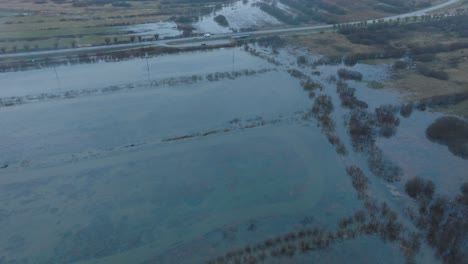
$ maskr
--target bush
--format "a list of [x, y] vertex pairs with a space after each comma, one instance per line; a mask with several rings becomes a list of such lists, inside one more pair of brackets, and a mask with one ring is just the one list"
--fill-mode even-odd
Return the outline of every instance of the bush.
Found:
[[339, 81], [337, 84], [337, 92], [339, 93], [340, 101], [341, 99], [341, 104], [343, 107], [351, 109], [360, 108], [364, 109], [368, 107], [367, 103], [356, 98], [355, 93], [355, 89], [351, 87], [348, 86], [345, 82]]
[[315, 101], [312, 110], [313, 113], [319, 116], [323, 116], [328, 115], [333, 111], [333, 106], [332, 101], [330, 96], [326, 95], [320, 95]]
[[445, 72], [440, 70], [434, 70], [422, 65], [417, 65], [417, 71], [421, 74], [427, 77], [429, 77], [441, 80], [447, 80], [449, 79], [449, 75]]
[[376, 114], [377, 124], [380, 128], [379, 133], [383, 136], [388, 138], [388, 137], [392, 136], [396, 133], [396, 129], [400, 122], [399, 118], [395, 115], [398, 111], [397, 107], [390, 105], [384, 105], [379, 107], [375, 109]]
[[224, 15], [219, 15], [215, 17], [214, 16], [214, 21], [218, 23], [220, 26], [227, 27], [229, 26], [229, 22], [228, 21]]
[[408, 68], [408, 63], [405, 61], [400, 60], [396, 61], [393, 65], [393, 68], [396, 69], [404, 69]]
[[464, 182], [466, 183], [463, 183], [461, 187], [460, 188], [460, 189], [462, 193], [462, 194], [467, 195], [468, 195], [468, 182]]
[[401, 168], [388, 159], [383, 156], [383, 151], [374, 144], [369, 152], [369, 156], [367, 161], [370, 169], [376, 176], [381, 178], [388, 182], [395, 182], [400, 181], [403, 172]]
[[413, 110], [413, 104], [411, 103], [407, 104], [405, 104], [401, 106], [400, 111], [400, 115], [403, 117], [408, 118], [411, 114]]
[[303, 83], [302, 82], [302, 86], [305, 91], [312, 91], [317, 89], [322, 90], [323, 88], [323, 86], [319, 83], [315, 82], [311, 80], [309, 80]]
[[297, 59], [297, 64], [302, 65], [307, 64], [307, 60], [305, 56], [299, 56]]
[[408, 195], [412, 198], [415, 199], [422, 199], [420, 198], [431, 200], [433, 196], [435, 190], [435, 186], [433, 182], [430, 180], [426, 180], [419, 177], [415, 177], [412, 179], [408, 180], [406, 184], [405, 185], [405, 190]]
[[340, 69], [337, 71], [338, 75], [341, 79], [352, 80], [361, 81], [363, 77], [361, 73], [359, 72], [346, 69], [342, 68], [344, 69]]
[[359, 152], [370, 146], [375, 142], [374, 138], [375, 132], [373, 128], [375, 121], [375, 117], [367, 112], [359, 108], [352, 111], [349, 119], [348, 126], [348, 130], [355, 150]]
[[413, 56], [413, 59], [416, 61], [425, 62], [429, 62], [435, 60], [435, 54], [433, 53], [428, 53], [424, 54], [421, 54]]
[[347, 174], [352, 178], [352, 184], [354, 188], [358, 191], [358, 195], [359, 199], [362, 199], [368, 196], [367, 193], [368, 185], [369, 181], [368, 179], [360, 168], [356, 166], [348, 166], [346, 169]]
[[257, 43], [261, 46], [266, 46], [274, 48], [278, 48], [284, 46], [286, 43], [286, 41], [282, 38], [278, 36], [270, 36], [268, 37], [262, 37], [257, 39]]

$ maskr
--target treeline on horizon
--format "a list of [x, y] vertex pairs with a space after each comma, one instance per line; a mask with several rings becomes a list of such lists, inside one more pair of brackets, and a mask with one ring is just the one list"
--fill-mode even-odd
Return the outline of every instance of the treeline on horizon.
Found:
[[[73, 1], [67, 0], [49, 0], [54, 3], [59, 4], [71, 3], [75, 7], [98, 6], [111, 5], [115, 7], [131, 7], [131, 2], [150, 2], [155, 0], [71, 0]], [[188, 4], [193, 3], [199, 4], [200, 3], [226, 3], [232, 0], [164, 0], [160, 2], [163, 4], [167, 4], [184, 3]], [[40, 0], [35, 2], [38, 4], [43, 4], [48, 2], [45, 0]]]

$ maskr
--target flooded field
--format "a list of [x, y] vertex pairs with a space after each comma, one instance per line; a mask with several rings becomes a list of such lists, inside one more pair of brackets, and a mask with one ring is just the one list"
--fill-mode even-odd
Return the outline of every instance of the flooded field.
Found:
[[159, 38], [170, 37], [181, 35], [181, 31], [177, 29], [176, 23], [168, 21], [161, 21], [159, 22], [153, 23], [139, 24], [133, 25], [126, 27], [122, 27], [122, 29], [134, 35], [153, 35], [158, 34]]
[[[257, 27], [262, 27], [281, 24], [277, 19], [264, 12], [257, 6], [255, 4], [262, 0], [254, 0], [244, 1], [237, 1], [229, 5], [223, 6], [221, 10], [214, 11], [209, 15], [201, 17], [198, 22], [194, 23], [196, 30], [200, 32], [208, 32], [214, 34], [232, 32], [232, 31]], [[225, 16], [229, 24], [230, 25], [224, 27], [215, 22], [214, 19], [217, 15], [221, 15]]]
[[[363, 209], [362, 202], [367, 200], [356, 193], [356, 184], [350, 180], [352, 165], [360, 166], [369, 180], [365, 195], [389, 206], [409, 231], [414, 228], [404, 214], [410, 199], [404, 197], [403, 182], [389, 182], [374, 176], [372, 168], [367, 167], [365, 154], [354, 149], [345, 124], [353, 112], [341, 106], [342, 95], [337, 94], [336, 74], [342, 68], [362, 72], [362, 80], [346, 82], [357, 90], [354, 96], [367, 103], [370, 112], [385, 104], [402, 104], [397, 93], [370, 89], [366, 83], [389, 78], [388, 67], [359, 64], [351, 67], [339, 64], [298, 65], [295, 58], [303, 51], [282, 50], [274, 56], [269, 49], [251, 45], [250, 49], [241, 47], [89, 64], [79, 64], [0, 74], [0, 97], [3, 102], [19, 102], [0, 106], [0, 206], [0, 263], [204, 263], [240, 248], [249, 254], [257, 249], [259, 259], [274, 246], [273, 238], [285, 235], [284, 242], [323, 232], [330, 235], [317, 240], [319, 250], [287, 257], [265, 259], [269, 263], [300, 263], [316, 261], [334, 263], [401, 263], [405, 261], [399, 245], [365, 232], [373, 226], [360, 223], [358, 236], [353, 230], [346, 230], [342, 220]], [[402, 168], [402, 178], [423, 174], [433, 179], [442, 193], [456, 192], [468, 169], [467, 161], [451, 155], [447, 148], [430, 142], [424, 135], [425, 128], [439, 115], [433, 113], [417, 111], [401, 122], [393, 138], [378, 137], [376, 143], [388, 159]], [[329, 114], [334, 122], [333, 131], [341, 141], [346, 153], [333, 146], [324, 116], [312, 117], [318, 99], [327, 97], [335, 105]], [[407, 253], [421, 263], [439, 263], [423, 242], [419, 255]], [[304, 253], [310, 248], [297, 240]], [[321, 56], [307, 55], [310, 63]]]

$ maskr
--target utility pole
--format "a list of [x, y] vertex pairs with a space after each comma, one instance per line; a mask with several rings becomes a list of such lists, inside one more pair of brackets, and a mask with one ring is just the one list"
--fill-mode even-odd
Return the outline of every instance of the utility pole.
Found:
[[233, 49], [232, 63], [232, 67], [233, 67], [232, 71], [234, 72], [234, 65], [235, 61], [234, 52], [236, 50]]
[[149, 83], [150, 81], [150, 72], [148, 59], [148, 55], [146, 54], [145, 58], [146, 58], [147, 71], [148, 81]]
[[56, 78], [58, 89], [62, 88], [61, 87], [60, 82], [56, 68], [55, 64], [54, 66], [53, 66]]

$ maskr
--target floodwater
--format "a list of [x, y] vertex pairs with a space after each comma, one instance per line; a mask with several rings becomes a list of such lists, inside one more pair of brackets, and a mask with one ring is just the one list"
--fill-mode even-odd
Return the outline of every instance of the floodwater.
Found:
[[[303, 90], [298, 79], [292, 78], [285, 68], [276, 66], [239, 48], [229, 48], [109, 62], [102, 61], [92, 64], [79, 64], [0, 74], [0, 98], [25, 97], [26, 103], [0, 108], [0, 168], [0, 188], [0, 263], [200, 263], [236, 248], [309, 226], [318, 225], [334, 229], [339, 219], [353, 214], [361, 205], [345, 171], [349, 161], [338, 155], [313, 121], [302, 119], [303, 113], [311, 108], [313, 102]], [[363, 237], [335, 245], [326, 250], [293, 259], [291, 263], [317, 262], [340, 263], [403, 263], [404, 259], [397, 246], [385, 244], [379, 239]], [[365, 81], [386, 78], [385, 69], [359, 64], [354, 67], [364, 73], [364, 82], [352, 84], [365, 99], [373, 102], [371, 107], [400, 100], [395, 94], [367, 89]], [[402, 202], [390, 194], [385, 184], [374, 178], [365, 170], [372, 182], [372, 193], [392, 205]], [[312, 77], [326, 86], [325, 92], [337, 99], [334, 86], [324, 81], [344, 65], [317, 67], [324, 74]], [[427, 118], [421, 125], [409, 122], [423, 113], [418, 113], [403, 123], [398, 132], [403, 137], [412, 133], [419, 137]], [[72, 97], [53, 97], [46, 100], [26, 100], [40, 94], [61, 94], [85, 90]], [[343, 110], [335, 103], [338, 134], [344, 139]], [[392, 159], [401, 154], [394, 152], [401, 146], [391, 143], [396, 137], [383, 143], [383, 148]], [[460, 166], [461, 172], [467, 165], [452, 160], [439, 166]], [[421, 257], [426, 264], [435, 260], [428, 254]], [[362, 163], [362, 157], [350, 156], [353, 162]], [[125, 87], [98, 92], [109, 87]]]
[[[199, 21], [193, 24], [197, 31], [205, 33], [210, 33], [214, 34], [231, 32], [234, 30], [248, 29], [254, 27], [262, 27], [281, 24], [277, 19], [264, 12], [257, 6], [254, 5], [261, 0], [254, 0], [244, 1], [240, 0], [228, 5], [223, 6], [221, 10], [215, 11], [209, 15], [200, 17]], [[218, 15], [224, 15], [229, 23], [229, 27], [224, 27], [217, 24], [213, 19]]]
[[[404, 195], [404, 183], [415, 176], [430, 179], [434, 182], [438, 192], [443, 195], [450, 196], [459, 193], [461, 184], [467, 181], [468, 162], [464, 159], [453, 155], [446, 146], [432, 142], [426, 137], [426, 128], [444, 114], [429, 111], [419, 111], [415, 109], [408, 118], [399, 116], [400, 122], [395, 135], [389, 138], [377, 137], [377, 143], [389, 159], [403, 169], [404, 173], [401, 182], [391, 186], [391, 190], [398, 190], [399, 194]], [[351, 68], [339, 63], [339, 65], [319, 65], [315, 70], [320, 71], [322, 76], [315, 78], [325, 83], [327, 79], [335, 74], [338, 69], [345, 68], [364, 73], [364, 78], [362, 82], [348, 81], [350, 86], [356, 89], [356, 97], [366, 102], [371, 111], [382, 105], [393, 105], [397, 106], [406, 102], [402, 99], [406, 96], [394, 91], [385, 89], [381, 90], [369, 88], [367, 84], [371, 81], [380, 81], [390, 78], [390, 65], [379, 65], [357, 64]], [[341, 108], [334, 112], [337, 121], [347, 115]], [[340, 101], [336, 93], [330, 93], [336, 105], [340, 105]], [[336, 89], [333, 84], [329, 89], [333, 91]], [[342, 137], [346, 138], [345, 133], [341, 133]], [[341, 123], [337, 122], [339, 131]], [[342, 132], [346, 129], [342, 127]]]
[[[344, 166], [315, 126], [301, 120], [301, 112], [309, 107], [310, 101], [304, 94], [297, 80], [284, 71], [268, 70], [272, 65], [237, 48], [148, 58], [150, 81], [146, 80], [148, 72], [145, 59], [57, 67], [60, 88], [51, 68], [1, 74], [2, 97], [81, 89], [138, 82], [139, 86], [130, 90], [40, 101], [0, 108], [0, 119], [2, 123], [0, 161], [9, 167], [1, 169], [0, 186], [0, 258], [3, 262], [30, 261], [37, 263], [180, 263], [197, 263], [236, 247], [300, 227], [304, 217], [310, 222], [333, 226], [336, 218], [351, 213], [357, 204], [352, 186], [343, 177]], [[215, 81], [202, 80], [196, 83], [152, 86], [154, 80], [245, 69], [255, 70], [260, 73]], [[222, 133], [167, 142], [163, 139], [221, 129]], [[255, 230], [246, 228], [255, 222]], [[261, 124], [257, 127], [247, 128], [252, 124]]]

